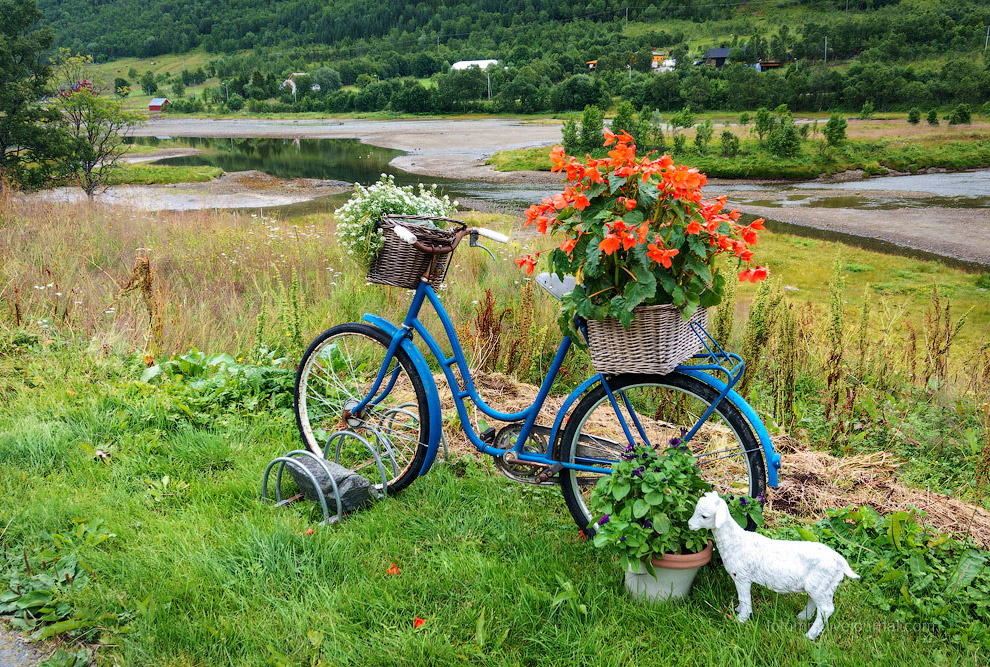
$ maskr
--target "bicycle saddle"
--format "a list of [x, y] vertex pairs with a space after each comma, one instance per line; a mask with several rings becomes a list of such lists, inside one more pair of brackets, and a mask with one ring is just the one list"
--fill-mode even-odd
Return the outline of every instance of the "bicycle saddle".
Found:
[[575, 277], [570, 275], [566, 276], [562, 279], [556, 274], [546, 273], [541, 273], [536, 278], [536, 282], [554, 298], [560, 300], [574, 289], [576, 282]]

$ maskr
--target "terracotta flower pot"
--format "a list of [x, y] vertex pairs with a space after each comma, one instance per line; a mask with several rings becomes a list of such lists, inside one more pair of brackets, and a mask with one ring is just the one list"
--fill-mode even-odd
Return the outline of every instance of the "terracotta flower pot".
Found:
[[713, 544], [710, 540], [705, 549], [694, 554], [665, 554], [660, 558], [653, 557], [652, 562], [656, 574], [651, 576], [644, 564], [638, 563], [625, 572], [625, 586], [630, 595], [641, 601], [661, 601], [687, 597], [698, 570], [711, 560]]

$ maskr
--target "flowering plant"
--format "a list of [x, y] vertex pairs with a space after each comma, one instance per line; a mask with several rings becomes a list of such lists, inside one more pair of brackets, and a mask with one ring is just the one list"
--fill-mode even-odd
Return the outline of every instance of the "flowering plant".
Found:
[[421, 183], [415, 191], [412, 186], [397, 186], [392, 175], [382, 174], [379, 181], [367, 187], [357, 183], [350, 199], [335, 211], [337, 241], [348, 255], [366, 269], [372, 264], [384, 244], [384, 236], [377, 226], [384, 214], [425, 215], [439, 217], [448, 217], [455, 211], [458, 201], [451, 202], [448, 196], [437, 194], [435, 185], [427, 188]]
[[704, 199], [701, 193], [707, 177], [694, 168], [674, 164], [670, 155], [637, 157], [632, 138], [624, 131], [617, 135], [606, 129], [604, 146], [613, 147], [605, 158], [578, 160], [558, 146], [551, 150], [552, 171], [566, 173], [567, 183], [564, 191], [528, 208], [525, 225], [535, 224], [541, 234], [557, 232], [565, 237], [558, 247], [518, 258], [517, 264], [531, 274], [541, 254], [549, 252], [553, 271], [559, 275], [576, 275], [579, 284], [564, 300], [561, 322], [566, 334], [575, 315], [597, 320], [615, 317], [628, 329], [634, 318], [632, 309], [639, 305], [674, 304], [687, 319], [699, 306], [712, 307], [721, 301], [725, 278], [714, 269], [717, 255], [725, 254], [737, 257], [740, 280], [757, 281], [767, 278], [768, 269], [754, 264], [752, 248], [764, 228], [762, 219], [741, 225], [738, 210], [725, 211], [726, 198]]
[[711, 487], [700, 475], [696, 459], [679, 438], [672, 438], [668, 449], [662, 455], [649, 445], [628, 446], [612, 469], [612, 474], [601, 478], [592, 492], [589, 503], [593, 513], [599, 517], [589, 528], [596, 530], [593, 542], [596, 547], [612, 549], [619, 554], [624, 568], [644, 560], [648, 563], [650, 555], [696, 553], [705, 548], [709, 537], [702, 532], [691, 531], [687, 526], [698, 501]]

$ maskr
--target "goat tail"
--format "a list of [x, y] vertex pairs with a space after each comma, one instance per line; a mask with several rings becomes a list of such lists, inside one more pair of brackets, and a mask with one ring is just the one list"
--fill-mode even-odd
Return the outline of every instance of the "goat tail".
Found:
[[853, 571], [848, 563], [848, 561], [840, 556], [840, 560], [842, 561], [843, 570], [843, 574], [847, 577], [851, 579], [858, 579], [861, 577]]

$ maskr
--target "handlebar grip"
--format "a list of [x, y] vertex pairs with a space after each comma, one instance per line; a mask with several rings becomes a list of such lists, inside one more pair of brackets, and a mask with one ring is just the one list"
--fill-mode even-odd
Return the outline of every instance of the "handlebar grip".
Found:
[[509, 239], [506, 235], [484, 228], [475, 228], [475, 231], [481, 236], [502, 243], [508, 243]]
[[417, 237], [412, 231], [398, 224], [394, 224], [392, 229], [399, 238], [408, 244], [412, 245], [417, 242]]

